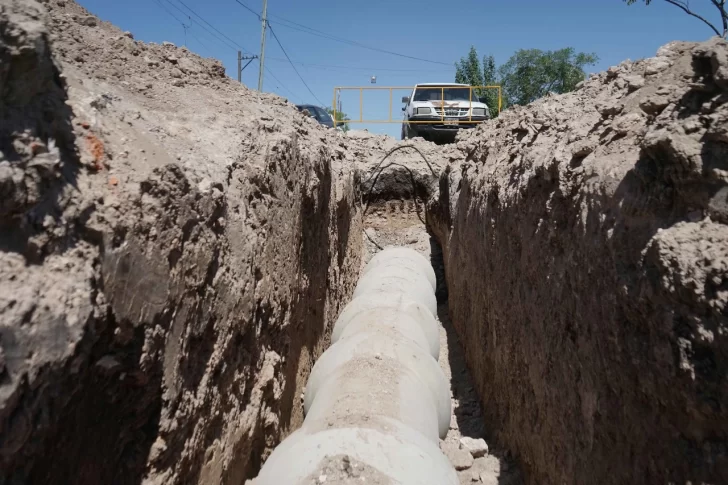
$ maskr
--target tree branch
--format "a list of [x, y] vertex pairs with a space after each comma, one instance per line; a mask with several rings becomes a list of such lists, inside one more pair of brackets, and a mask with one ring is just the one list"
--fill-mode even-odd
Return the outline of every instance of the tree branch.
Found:
[[[711, 23], [703, 17], [694, 12], [691, 11], [687, 5], [680, 2], [676, 0], [663, 0], [681, 9], [686, 13], [700, 20], [710, 27], [714, 31], [716, 35], [723, 37], [716, 27]], [[715, 0], [710, 0], [714, 3], [716, 3]], [[724, 23], [727, 20], [723, 17]]]
[[722, 37], [726, 37], [728, 34], [728, 13], [725, 8], [726, 0], [711, 0], [711, 1], [719, 11], [722, 21], [723, 28], [723, 32]]

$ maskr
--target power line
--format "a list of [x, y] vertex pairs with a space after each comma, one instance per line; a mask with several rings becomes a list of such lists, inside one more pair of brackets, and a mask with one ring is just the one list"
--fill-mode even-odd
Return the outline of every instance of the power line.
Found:
[[299, 99], [297, 95], [296, 95], [281, 82], [273, 73], [266, 65], [264, 68], [267, 73], [280, 85], [278, 86], [288, 92], [291, 96], [293, 98]]
[[172, 0], [166, 0], [166, 2], [182, 13], [184, 15], [192, 22], [193, 22], [199, 26], [209, 34], [225, 45], [232, 50], [236, 51], [238, 47], [242, 49], [243, 48], [233, 41], [232, 44], [229, 41], [210, 30], [204, 25], [195, 19], [190, 16], [190, 15], [175, 4], [170, 1]]
[[235, 0], [236, 2], [237, 3], [247, 10], [255, 15], [260, 19], [261, 19], [260, 14], [248, 6], [243, 3], [239, 0]]
[[203, 46], [208, 53], [210, 53], [212, 52], [207, 45], [202, 42], [201, 39], [192, 32], [190, 30], [190, 35], [201, 45]]
[[400, 57], [434, 64], [451, 66], [451, 63], [441, 62], [400, 53], [364, 44], [359, 42], [341, 38], [301, 24], [287, 20], [277, 15], [270, 15], [280, 20], [293, 25], [279, 24], [290, 29], [295, 30], [312, 35], [354, 46], [370, 50]]
[[281, 49], [291, 65], [294, 70], [302, 82], [309, 92], [323, 108], [324, 103], [316, 96], [300, 74], [293, 63], [282, 45], [275, 32], [273, 28], [269, 25], [271, 33]]
[[172, 17], [184, 27], [185, 27], [185, 23], [181, 20], [161, 3], [161, 0], [154, 0], [156, 4]]
[[[337, 69], [350, 70], [380, 71], [399, 72], [445, 72], [447, 69], [402, 69], [388, 68], [366, 67], [335, 65], [320, 64], [297, 61], [292, 62], [296, 64], [307, 67], [313, 67]], [[271, 57], [267, 57], [267, 59], [276, 61], [289, 62], [285, 59]]]
[[245, 49], [239, 44], [222, 32], [216, 28], [202, 17], [193, 10], [181, 0], [176, 0], [181, 4], [188, 10], [191, 12], [206, 24], [218, 33], [238, 47], [245, 52]]
[[[322, 31], [286, 19], [276, 15], [269, 15], [282, 21], [294, 25], [278, 24], [293, 30], [296, 30], [316, 36], [358, 47], [418, 61], [431, 63], [435, 64], [451, 66], [453, 64], [403, 54], [363, 44], [359, 42], [337, 37]], [[239, 0], [234, 1], [253, 14], [260, 18], [260, 14]]]

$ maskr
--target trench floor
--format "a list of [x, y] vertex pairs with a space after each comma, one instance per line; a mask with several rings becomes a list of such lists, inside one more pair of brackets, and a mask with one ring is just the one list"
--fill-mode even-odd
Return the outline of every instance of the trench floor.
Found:
[[[461, 484], [519, 485], [523, 483], [522, 473], [509, 454], [488, 441], [479, 397], [473, 385], [471, 374], [467, 367], [462, 347], [450, 320], [441, 248], [428, 232], [424, 223], [418, 215], [414, 201], [388, 201], [371, 205], [364, 222], [364, 245], [363, 266], [379, 251], [375, 243], [382, 247], [390, 245], [405, 246], [417, 250], [431, 261], [437, 275], [438, 318], [441, 324], [440, 333], [440, 365], [450, 384], [453, 412], [447, 437], [440, 443], [442, 449], [457, 469]], [[485, 456], [472, 459], [467, 451], [458, 449], [462, 437], [483, 438], [488, 443], [489, 451]]]

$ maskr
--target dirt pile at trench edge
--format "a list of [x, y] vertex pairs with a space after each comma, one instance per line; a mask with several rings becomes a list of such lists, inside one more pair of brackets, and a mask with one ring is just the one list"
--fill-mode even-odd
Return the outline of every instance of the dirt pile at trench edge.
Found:
[[674, 42], [661, 48], [655, 58], [621, 64], [589, 79], [575, 93], [547, 97], [526, 107], [512, 108], [459, 141], [469, 159], [441, 177], [439, 200], [429, 204], [428, 220], [443, 245], [452, 320], [464, 343], [466, 355], [483, 402], [486, 425], [499, 441], [519, 455], [530, 483], [720, 483], [728, 481], [728, 377], [728, 45], [719, 39], [700, 44]]
[[279, 97], [255, 93], [225, 77], [221, 65], [170, 45], [146, 45], [93, 16], [71, 1], [11, 0], [0, 5], [0, 332], [0, 483], [239, 483], [256, 474], [260, 458], [301, 420], [298, 397], [314, 359], [323, 351], [331, 323], [356, 282], [361, 258], [361, 219], [355, 173], [329, 148], [333, 135], [298, 113]]

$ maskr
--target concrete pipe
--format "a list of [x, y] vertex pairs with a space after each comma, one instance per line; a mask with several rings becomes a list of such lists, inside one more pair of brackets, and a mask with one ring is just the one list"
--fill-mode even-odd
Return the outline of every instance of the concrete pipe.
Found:
[[434, 291], [434, 273], [424, 257], [406, 248], [388, 248], [373, 258], [364, 271], [354, 292], [355, 298], [342, 312], [333, 328], [332, 345], [316, 362], [308, 380], [304, 400], [305, 419], [302, 428], [283, 441], [271, 454], [254, 483], [258, 485], [301, 484], [319, 480], [324, 470], [332, 470], [332, 460], [343, 460], [333, 469], [345, 474], [345, 482], [357, 477], [395, 484], [456, 485], [459, 477], [437, 445], [440, 438], [444, 438], [449, 428], [451, 412], [449, 384], [437, 362], [439, 351], [439, 326], [435, 318], [437, 307]]
[[360, 278], [353, 295], [355, 298], [366, 294], [377, 293], [400, 293], [422, 304], [435, 316], [437, 315], [437, 304], [434, 291], [428, 280], [419, 272], [406, 267], [390, 266], [384, 266], [376, 270], [372, 270]]
[[388, 247], [378, 253], [371, 259], [362, 272], [362, 276], [366, 274], [374, 268], [384, 265], [395, 264], [402, 266], [414, 265], [429, 281], [434, 291], [436, 290], [436, 275], [430, 263], [426, 258], [416, 251], [409, 248], [397, 247]]
[[[359, 333], [347, 339], [343, 339], [330, 347], [318, 360], [311, 371], [304, 396], [304, 412], [307, 416], [322, 387], [340, 368], [349, 368], [351, 362], [360, 363], [365, 372], [372, 376], [372, 386], [363, 392], [375, 393], [381, 390], [388, 392], [393, 397], [399, 392], [392, 387], [409, 375], [414, 375], [424, 386], [424, 391], [416, 398], [425, 406], [433, 405], [437, 416], [431, 427], [425, 428], [438, 430], [434, 435], [444, 438], [449, 428], [451, 412], [451, 403], [448, 382], [437, 362], [425, 351], [385, 328], [373, 326], [368, 333]], [[374, 369], [382, 367], [376, 364], [385, 361], [399, 363], [398, 369], [380, 369], [380, 375], [375, 375]], [[404, 415], [413, 411], [403, 408], [398, 411]], [[352, 368], [350, 375], [358, 375], [360, 371]]]
[[349, 360], [329, 374], [317, 391], [311, 405], [306, 414], [306, 420], [323, 422], [333, 418], [335, 422], [346, 421], [353, 417], [364, 422], [367, 416], [375, 416], [392, 418], [419, 432], [437, 444], [439, 437], [437, 408], [426, 385], [413, 370], [389, 357], [382, 357], [378, 360], [373, 355]]
[[[366, 427], [323, 428], [306, 425], [291, 435], [272, 452], [254, 483], [256, 485], [287, 485], [316, 483], [322, 475], [322, 465], [328, 458], [345, 456], [358, 465], [358, 470], [352, 470], [349, 480], [356, 479], [357, 474], [370, 479], [372, 470], [385, 479], [378, 482], [405, 485], [459, 485], [459, 480], [454, 469], [437, 445], [420, 434], [395, 420], [383, 418], [373, 418]], [[361, 483], [375, 483], [372, 479]]]
[[416, 321], [421, 327], [427, 340], [431, 354], [436, 361], [439, 357], [440, 345], [440, 327], [434, 316], [424, 305], [406, 297], [400, 293], [387, 293], [377, 292], [354, 298], [342, 311], [334, 326], [331, 338], [332, 344], [337, 342], [351, 321], [360, 314], [372, 309], [378, 309], [382, 310], [391, 309], [398, 313], [402, 312]]

